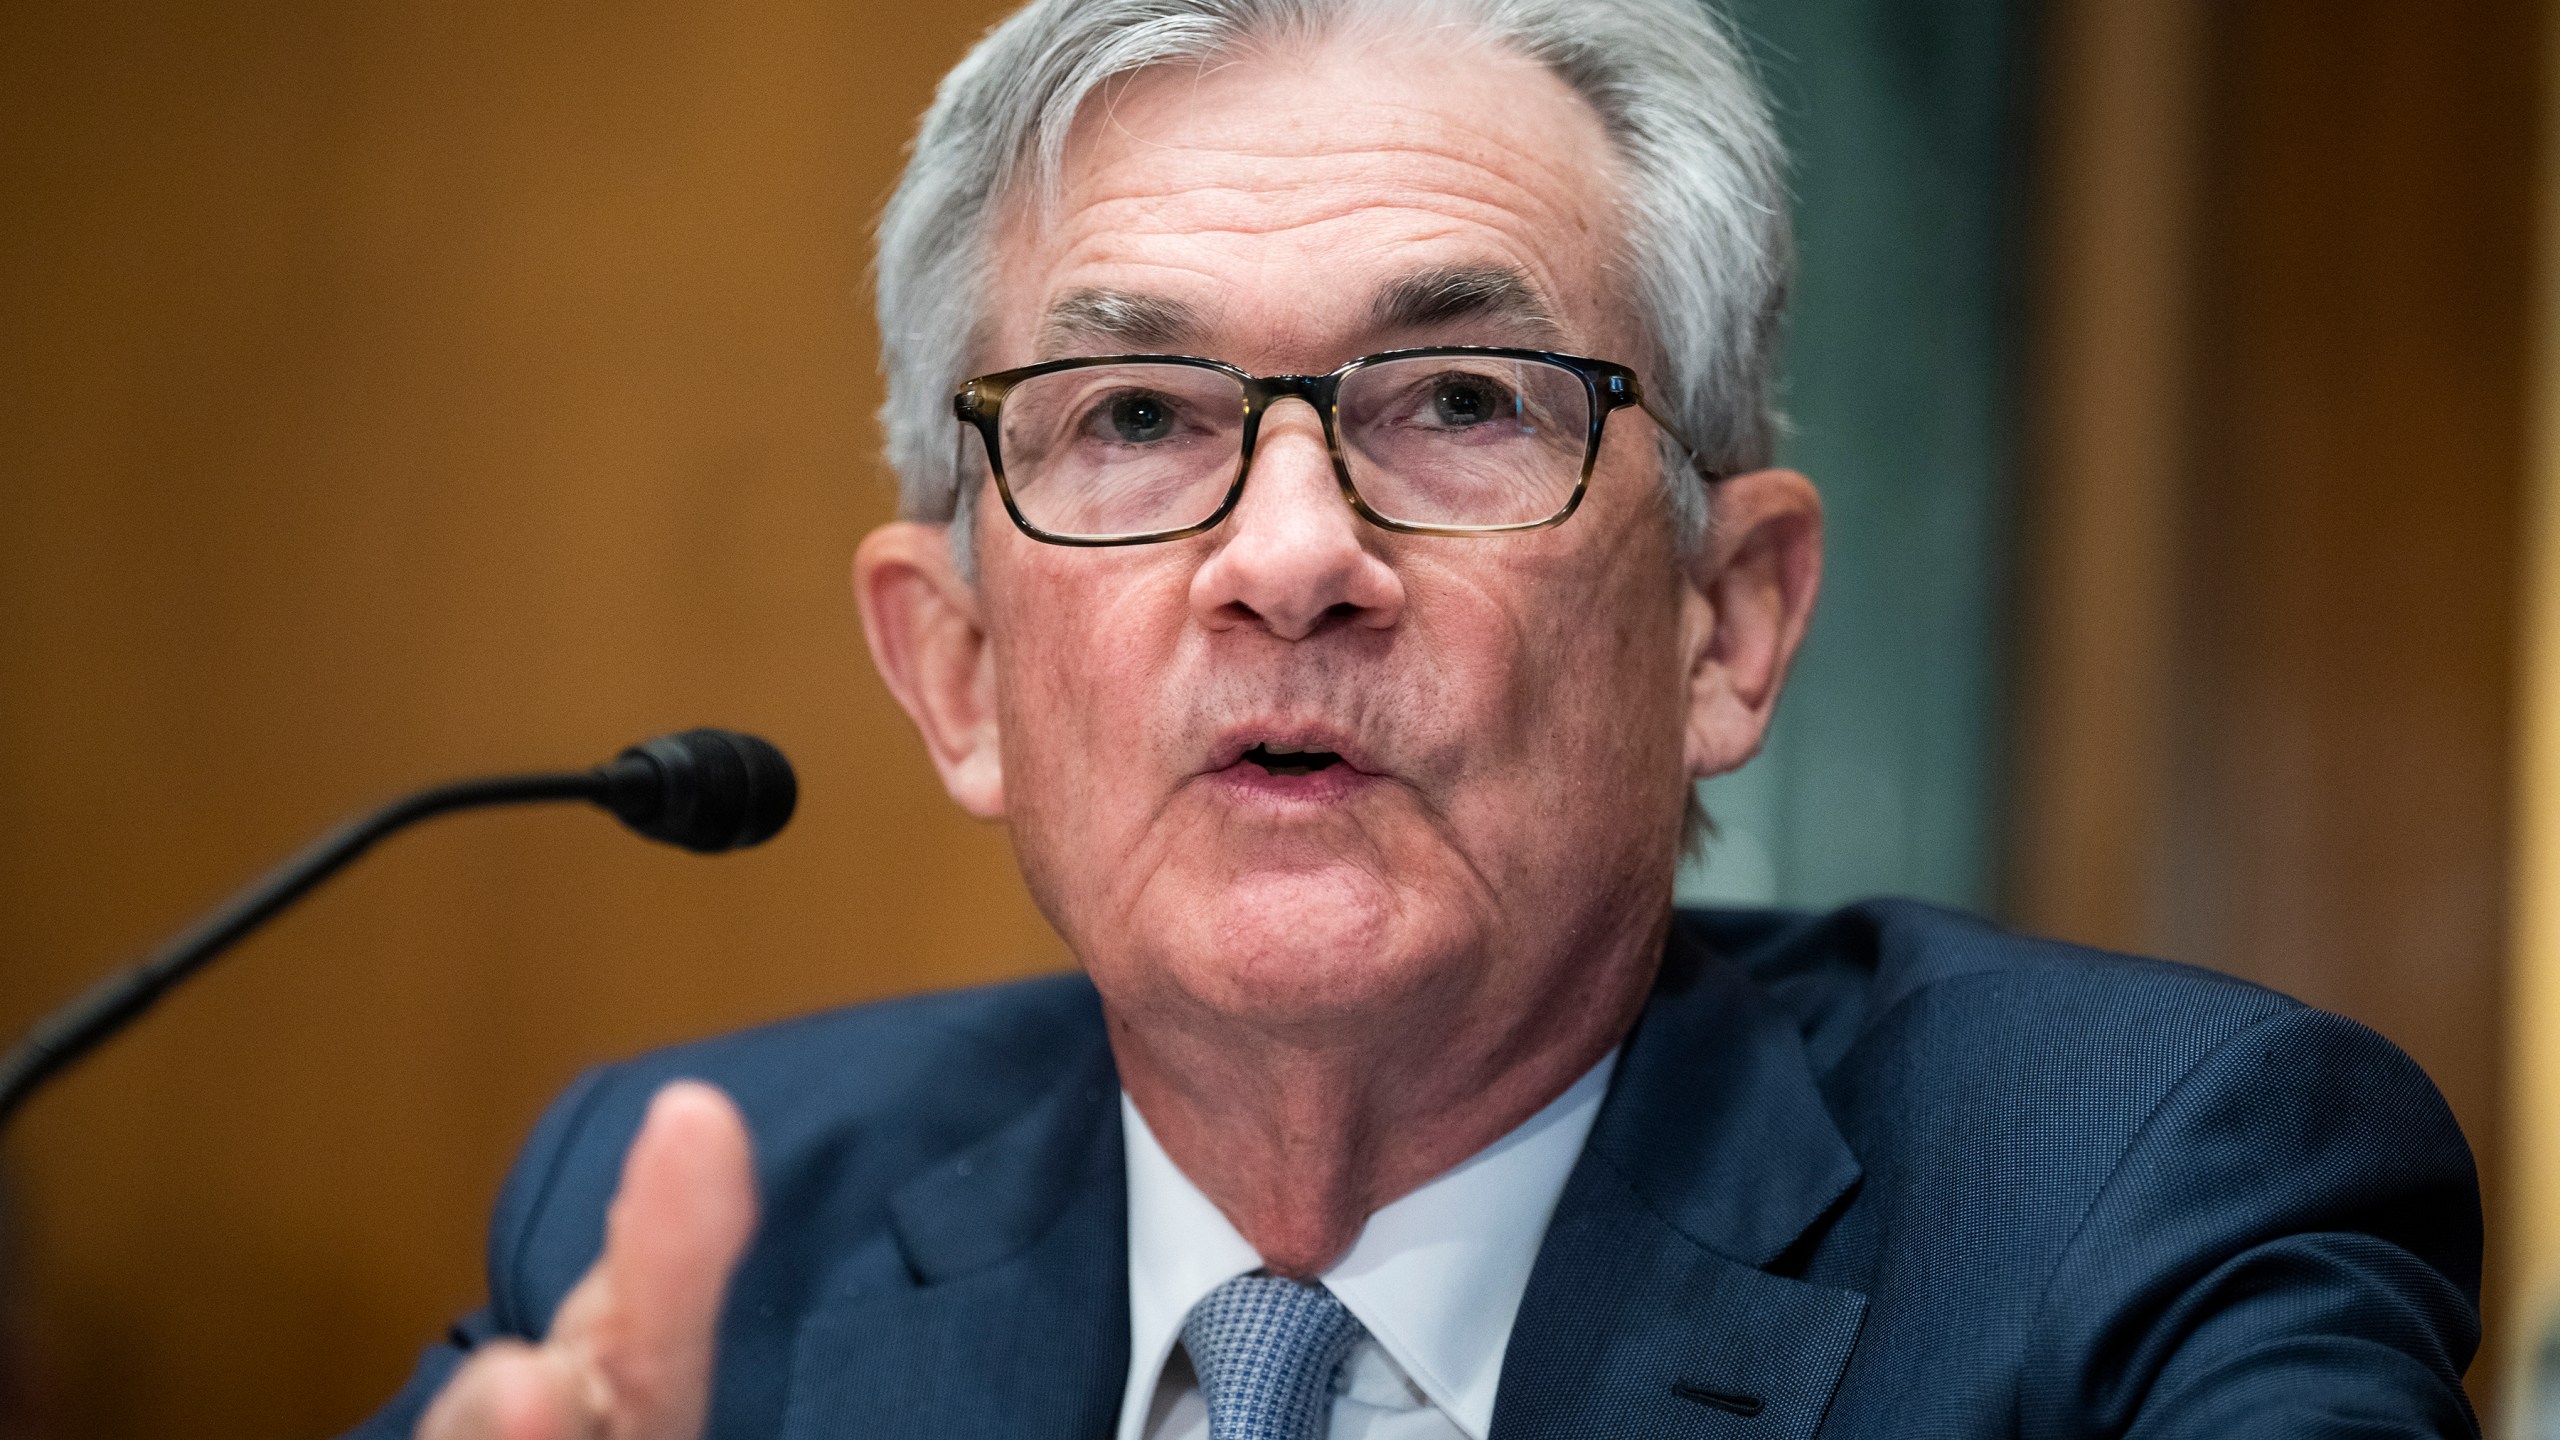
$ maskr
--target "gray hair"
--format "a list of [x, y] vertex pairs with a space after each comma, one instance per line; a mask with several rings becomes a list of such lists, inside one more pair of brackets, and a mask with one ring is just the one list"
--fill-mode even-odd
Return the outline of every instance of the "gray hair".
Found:
[[[1034, 0], [994, 28], [942, 81], [878, 231], [878, 310], [887, 388], [881, 416], [906, 518], [955, 524], [955, 550], [967, 563], [970, 504], [950, 397], [966, 376], [985, 323], [980, 306], [1000, 204], [1028, 179], [1045, 186], [1056, 174], [1069, 129], [1085, 101], [1115, 79], [1161, 64], [1211, 64], [1263, 39], [1320, 36], [1352, 20], [1457, 24], [1548, 67], [1596, 109], [1625, 164], [1627, 233], [1623, 259], [1638, 316], [1649, 328], [1648, 396], [1698, 448], [1697, 464], [1721, 474], [1767, 465], [1779, 431], [1770, 376], [1776, 331], [1793, 265], [1782, 151], [1764, 98], [1740, 49], [1704, 0]], [[1677, 443], [1664, 441], [1668, 509], [1684, 549], [1705, 532], [1708, 505]]]

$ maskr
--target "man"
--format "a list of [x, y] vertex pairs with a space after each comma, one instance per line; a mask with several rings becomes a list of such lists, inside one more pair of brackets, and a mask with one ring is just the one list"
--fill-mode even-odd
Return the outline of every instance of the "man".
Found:
[[866, 539], [853, 576], [874, 655], [958, 804], [1010, 825], [1024, 874], [1084, 975], [839, 1013], [644, 1059], [589, 1076], [543, 1121], [498, 1206], [489, 1299], [365, 1434], [458, 1437], [1350, 1437], [2474, 1434], [2459, 1380], [2477, 1339], [2479, 1208], [2469, 1153], [2425, 1077], [2370, 1032], [2237, 982], [2028, 941], [1924, 907], [1876, 903], [1828, 917], [1674, 915], [1670, 896], [1699, 778], [1741, 765], [1760, 743], [1819, 583], [1820, 505], [1805, 478], [1769, 468], [1768, 355], [1787, 270], [1780, 165], [1765, 112], [1727, 36], [1685, 0], [1035, 0], [945, 81], [881, 235], [889, 433], [909, 518]]

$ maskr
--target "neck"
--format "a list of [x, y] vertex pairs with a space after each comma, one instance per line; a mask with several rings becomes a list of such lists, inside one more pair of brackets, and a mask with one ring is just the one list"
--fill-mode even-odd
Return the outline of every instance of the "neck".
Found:
[[1348, 1017], [1339, 1027], [1257, 1026], [1251, 1017], [1172, 1009], [1166, 1014], [1127, 1015], [1106, 1000], [1115, 1059], [1124, 1085], [1168, 1155], [1222, 1211], [1277, 1275], [1312, 1279], [1349, 1250], [1371, 1214], [1482, 1150], [1556, 1099], [1625, 1037], [1649, 992], [1670, 921], [1667, 913], [1577, 950], [1573, 963], [1540, 968], [1571, 980], [1569, 991], [1513, 998], [1509, 1004], [1421, 1007], [1421, 1013]]

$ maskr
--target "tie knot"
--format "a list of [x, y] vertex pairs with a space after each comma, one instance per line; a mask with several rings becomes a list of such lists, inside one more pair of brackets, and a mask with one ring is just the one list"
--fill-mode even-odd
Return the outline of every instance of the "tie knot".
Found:
[[1193, 1307], [1181, 1331], [1209, 1412], [1210, 1440], [1315, 1440], [1323, 1434], [1334, 1375], [1365, 1332], [1360, 1323], [1326, 1287], [1270, 1276], [1247, 1275], [1227, 1281]]

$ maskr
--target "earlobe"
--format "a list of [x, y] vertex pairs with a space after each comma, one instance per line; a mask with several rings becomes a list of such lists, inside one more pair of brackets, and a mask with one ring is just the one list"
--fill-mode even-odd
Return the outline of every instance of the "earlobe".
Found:
[[1715, 498], [1714, 529], [1691, 566], [1684, 596], [1683, 643], [1689, 678], [1689, 710], [1684, 759], [1693, 778], [1704, 778], [1736, 769], [1759, 751], [1789, 668], [1809, 626], [1820, 585], [1823, 520], [1820, 498], [1809, 480], [1792, 470], [1762, 470], [1721, 481]]
[[875, 665], [890, 691], [915, 723], [951, 798], [974, 816], [991, 820], [1004, 814], [1004, 793], [992, 656], [975, 590], [954, 567], [945, 527], [901, 521], [882, 526], [863, 539], [853, 562], [852, 587]]

